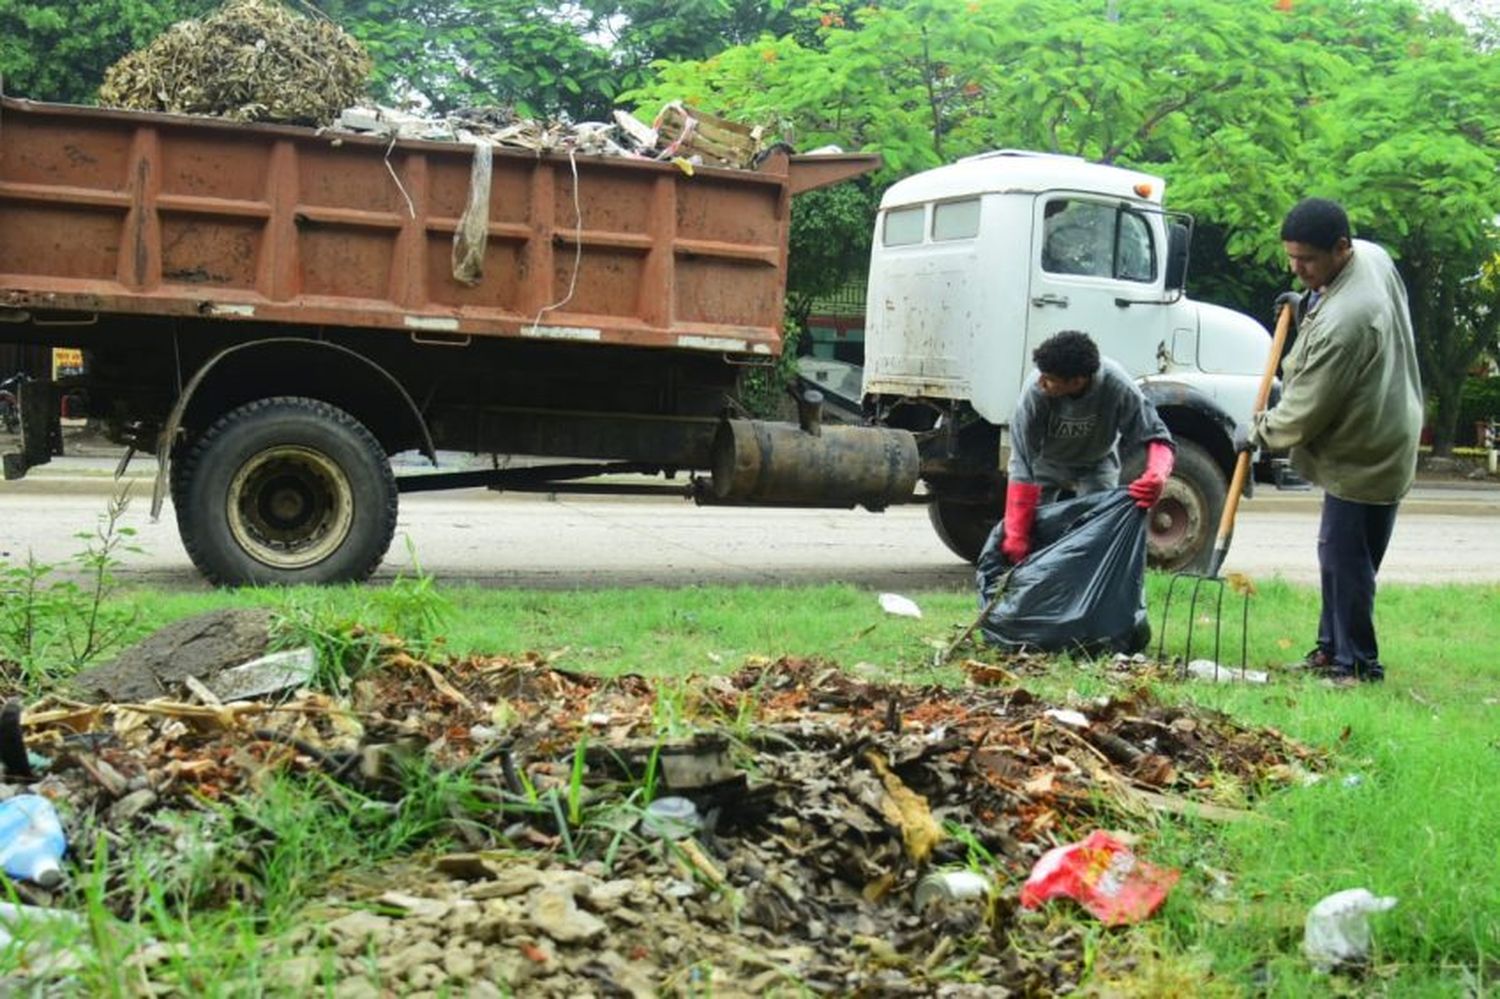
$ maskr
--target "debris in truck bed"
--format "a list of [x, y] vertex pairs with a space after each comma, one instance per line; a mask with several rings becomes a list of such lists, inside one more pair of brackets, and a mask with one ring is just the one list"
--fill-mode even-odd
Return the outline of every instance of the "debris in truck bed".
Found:
[[212, 14], [175, 24], [146, 47], [124, 57], [108, 70], [99, 94], [101, 105], [135, 110], [207, 115], [238, 120], [313, 125], [337, 132], [497, 146], [539, 152], [574, 152], [585, 155], [637, 157], [676, 162], [689, 172], [695, 165], [752, 169], [768, 145], [764, 127], [741, 125], [675, 101], [665, 107], [652, 127], [618, 109], [608, 123], [519, 118], [509, 107], [470, 107], [444, 114], [421, 113], [376, 105], [362, 99], [374, 66], [359, 41], [325, 18], [297, 13], [276, 0], [231, 0]]
[[[269, 833], [206, 804], [250, 800], [272, 780], [312, 777], [319, 794], [393, 809], [443, 775], [467, 781], [468, 811], [453, 813], [450, 853], [339, 874], [288, 946], [300, 954], [280, 970], [293, 990], [372, 975], [396, 993], [482, 980], [544, 996], [712, 990], [717, 995], [754, 995], [778, 984], [817, 992], [960, 995], [1064, 992], [1082, 974], [1084, 934], [1078, 922], [1018, 908], [1020, 886], [1041, 854], [1090, 830], [1179, 812], [1218, 822], [1252, 816], [1241, 807], [1254, 793], [1320, 766], [1321, 755], [1270, 730], [1250, 729], [1215, 711], [1161, 703], [1144, 691], [1050, 705], [1000, 674], [961, 688], [864, 682], [830, 663], [806, 660], [753, 661], [734, 674], [682, 680], [586, 676], [551, 668], [538, 657], [425, 662], [395, 645], [341, 697], [306, 689], [284, 701], [223, 703], [190, 691], [146, 702], [93, 704], [49, 698], [24, 715], [28, 750], [49, 763], [28, 789], [58, 802], [80, 870], [96, 862], [97, 829], [118, 844], [179, 843], [186, 814], [223, 838], [218, 848], [253, 858]], [[989, 894], [916, 907], [917, 886], [935, 870], [976, 870], [994, 886]], [[669, 830], [645, 817], [651, 798], [691, 801], [694, 821]], [[254, 876], [242, 872], [225, 895], [253, 904]], [[146, 947], [134, 961], [147, 978], [165, 951]], [[128, 898], [115, 894], [115, 915], [130, 918]], [[32, 888], [26, 902], [49, 901]]]
[[748, 166], [761, 151], [766, 143], [765, 129], [760, 126], [753, 127], [721, 118], [680, 102], [671, 102], [661, 111], [653, 127], [663, 141], [667, 156], [680, 156], [706, 165], [739, 168]]
[[445, 115], [415, 113], [378, 105], [361, 105], [344, 109], [328, 129], [333, 132], [346, 132], [394, 138], [483, 144], [542, 153], [574, 151], [584, 155], [660, 158], [655, 133], [626, 112], [616, 111], [614, 122], [572, 122], [520, 118], [508, 109], [495, 107], [461, 108]]
[[276, 0], [232, 0], [202, 19], [179, 21], [146, 47], [124, 57], [108, 70], [98, 95], [102, 105], [134, 110], [213, 115], [236, 120], [322, 125], [360, 98], [372, 73], [372, 60], [358, 41], [327, 18], [301, 15]]
[[[362, 105], [343, 109], [329, 130], [387, 137], [486, 144], [543, 153], [572, 151], [585, 155], [634, 157], [677, 162], [685, 167], [702, 166], [752, 169], [766, 150], [762, 128], [736, 125], [676, 102], [665, 107], [652, 128], [622, 109], [614, 111], [610, 122], [573, 122], [520, 118], [506, 108], [476, 107], [458, 109], [446, 115], [422, 114], [376, 105]], [[699, 122], [719, 122], [714, 128]]]

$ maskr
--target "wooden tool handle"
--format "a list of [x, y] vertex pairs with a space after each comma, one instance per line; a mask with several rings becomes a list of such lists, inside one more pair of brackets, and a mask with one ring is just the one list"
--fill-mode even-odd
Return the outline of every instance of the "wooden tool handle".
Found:
[[[1209, 577], [1217, 576], [1226, 556], [1239, 503], [1250, 468], [1251, 451], [1239, 452], [1221, 518], [1209, 568]], [[1258, 414], [1265, 409], [1294, 316], [1294, 305], [1287, 302], [1279, 316], [1252, 412]]]

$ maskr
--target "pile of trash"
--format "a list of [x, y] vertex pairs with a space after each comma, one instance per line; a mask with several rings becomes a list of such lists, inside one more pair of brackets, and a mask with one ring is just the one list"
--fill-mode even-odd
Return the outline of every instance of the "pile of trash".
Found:
[[358, 41], [327, 18], [300, 15], [277, 0], [232, 0], [209, 16], [178, 22], [144, 48], [123, 57], [108, 70], [98, 93], [101, 105], [135, 110], [210, 115], [236, 120], [323, 125], [361, 98], [374, 67], [369, 55]]
[[[87, 868], [98, 829], [120, 844], [183, 835], [174, 816], [247, 795], [288, 776], [369, 801], [400, 802], [415, 771], [462, 776], [476, 805], [447, 831], [458, 853], [406, 857], [377, 871], [351, 872], [314, 905], [292, 945], [299, 955], [277, 973], [288, 990], [359, 980], [404, 994], [465, 982], [465, 994], [577, 995], [690, 991], [756, 996], [775, 986], [841, 993], [976, 995], [1065, 991], [1085, 970], [1082, 923], [1027, 908], [1070, 888], [1023, 886], [1046, 854], [1097, 831], [1180, 813], [1211, 821], [1254, 820], [1241, 806], [1265, 787], [1296, 782], [1324, 764], [1322, 755], [1272, 730], [1247, 728], [1212, 710], [1161, 703], [1144, 691], [1052, 705], [976, 663], [967, 672], [984, 680], [959, 688], [864, 681], [830, 663], [797, 659], [750, 662], [733, 674], [677, 680], [576, 675], [534, 656], [428, 661], [394, 644], [342, 694], [295, 688], [255, 700], [225, 701], [212, 692], [225, 686], [203, 669], [154, 698], [124, 702], [50, 698], [17, 715], [32, 776], [7, 775], [0, 797], [28, 791], [57, 804], [77, 868]], [[1176, 875], [1157, 876], [1127, 918], [1144, 918]], [[144, 977], [170, 965], [170, 951], [145, 947], [134, 959]], [[1109, 837], [1110, 872], [1137, 865], [1124, 838]], [[26, 899], [45, 906], [61, 898], [30, 884]], [[224, 666], [244, 683], [247, 667], [238, 655]], [[1086, 897], [1074, 895], [1092, 913], [1116, 912]]]
[[614, 110], [611, 122], [570, 122], [521, 118], [508, 109], [489, 107], [460, 109], [448, 114], [421, 113], [378, 105], [361, 105], [344, 109], [328, 129], [332, 131], [394, 138], [479, 144], [544, 153], [572, 151], [583, 155], [630, 157], [674, 162], [686, 170], [699, 166], [752, 169], [767, 150], [774, 147], [764, 128], [731, 122], [680, 102], [670, 102], [649, 126], [625, 110]]

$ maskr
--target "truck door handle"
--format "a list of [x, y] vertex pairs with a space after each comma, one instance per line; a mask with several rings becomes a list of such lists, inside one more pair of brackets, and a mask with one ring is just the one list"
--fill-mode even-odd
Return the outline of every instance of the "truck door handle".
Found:
[[1050, 305], [1055, 305], [1064, 308], [1068, 307], [1069, 299], [1065, 296], [1051, 293], [1033, 297], [1031, 301], [1034, 306], [1043, 307]]

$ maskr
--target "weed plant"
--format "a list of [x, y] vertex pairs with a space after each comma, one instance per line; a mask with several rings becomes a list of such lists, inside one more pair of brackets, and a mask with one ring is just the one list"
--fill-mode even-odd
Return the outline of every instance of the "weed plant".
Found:
[[422, 570], [407, 540], [412, 570], [402, 572], [387, 587], [301, 588], [274, 589], [248, 595], [251, 600], [263, 599], [277, 608], [273, 642], [277, 648], [313, 648], [317, 664], [313, 685], [325, 691], [344, 692], [357, 677], [376, 663], [387, 646], [396, 645], [419, 658], [440, 654], [445, 627], [454, 613], [451, 601]]
[[136, 530], [120, 523], [129, 505], [128, 485], [110, 500], [94, 529], [74, 535], [85, 544], [67, 567], [80, 581], [62, 576], [57, 566], [38, 562], [30, 552], [20, 563], [0, 562], [0, 682], [13, 691], [35, 697], [86, 665], [120, 648], [132, 631], [136, 610], [128, 603], [114, 600], [120, 586], [117, 575], [125, 555], [142, 551], [133, 541]]

